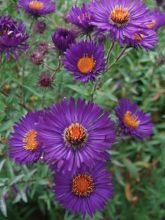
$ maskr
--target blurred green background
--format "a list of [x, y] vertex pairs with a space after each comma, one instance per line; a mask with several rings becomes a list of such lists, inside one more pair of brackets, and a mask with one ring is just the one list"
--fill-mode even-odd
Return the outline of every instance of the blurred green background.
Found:
[[[154, 134], [150, 139], [142, 142], [130, 138], [126, 138], [117, 142], [112, 148], [110, 152], [112, 159], [109, 165], [109, 169], [113, 174], [115, 192], [113, 198], [107, 205], [103, 213], [97, 213], [94, 220], [165, 220], [165, 149], [164, 145], [165, 141], [165, 35], [165, 28], [159, 31], [160, 42], [153, 52], [147, 52], [140, 50], [130, 50], [124, 58], [107, 73], [103, 75], [94, 96], [94, 101], [106, 110], [110, 112], [113, 119], [114, 113], [113, 109], [116, 105], [119, 98], [123, 97], [131, 99], [139, 105], [145, 111], [151, 113], [153, 121], [155, 125]], [[54, 103], [64, 96], [68, 97], [72, 96], [76, 97], [81, 97], [87, 100], [91, 97], [92, 84], [89, 83], [84, 85], [80, 84], [72, 79], [72, 76], [62, 69], [56, 74], [55, 80], [53, 86], [50, 90], [44, 91], [37, 85], [38, 78], [40, 73], [49, 71], [44, 66], [34, 66], [24, 55], [18, 62], [13, 60], [7, 61], [4, 56], [0, 58], [0, 220], [34, 220], [38, 219], [43, 220], [78, 220], [83, 218], [80, 216], [74, 216], [63, 209], [55, 202], [53, 194], [51, 190], [52, 184], [52, 177], [50, 172], [45, 164], [41, 162], [29, 167], [16, 165], [8, 157], [8, 139], [14, 123], [28, 111], [20, 104], [23, 97], [27, 108], [38, 110]], [[61, 0], [56, 0], [57, 12], [44, 18], [47, 28], [44, 34], [40, 35], [33, 32], [30, 41], [31, 46], [30, 53], [34, 50], [39, 42], [44, 41], [51, 43], [51, 33], [59, 26], [69, 26], [64, 21], [65, 14], [72, 5], [76, 2], [81, 3], [81, 1]], [[23, 20], [29, 28], [32, 21], [31, 17], [22, 12], [18, 14], [16, 10], [16, 0], [8, 0], [4, 1], [0, 1], [0, 14], [7, 14]], [[56, 68], [57, 64], [57, 56], [53, 50], [46, 57], [47, 62], [52, 68]], [[149, 0], [144, 2], [151, 8], [157, 7], [154, 0]], [[109, 61], [112, 62], [119, 49], [117, 45]], [[110, 41], [106, 41], [106, 50], [110, 46]], [[23, 79], [22, 75], [24, 71], [25, 75]]]

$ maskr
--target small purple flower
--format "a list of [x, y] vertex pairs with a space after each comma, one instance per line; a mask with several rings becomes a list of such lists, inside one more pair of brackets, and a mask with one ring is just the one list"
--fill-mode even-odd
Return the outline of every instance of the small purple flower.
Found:
[[165, 13], [159, 10], [153, 10], [155, 11], [151, 11], [150, 14], [151, 18], [149, 22], [147, 23], [146, 27], [150, 29], [155, 30], [157, 31], [160, 27], [165, 26]]
[[76, 44], [72, 44], [68, 50], [66, 51], [65, 56], [63, 61], [64, 65], [65, 68], [73, 74], [75, 79], [85, 83], [89, 81], [90, 80], [95, 80], [97, 75], [101, 73], [105, 68], [105, 60], [104, 49], [102, 45], [98, 45], [94, 42], [82, 41]]
[[128, 0], [102, 0], [98, 1], [93, 1], [90, 8], [91, 11], [94, 12], [94, 21], [91, 23], [101, 30], [110, 32], [110, 36], [115, 40], [117, 40], [121, 43], [122, 43], [127, 32], [128, 28], [130, 28], [135, 31], [140, 27], [149, 21], [148, 11], [144, 5], [143, 4], [141, 0], [136, 0], [132, 1]]
[[26, 12], [31, 14], [35, 16], [41, 16], [55, 12], [56, 6], [55, 8], [55, 4], [51, 1], [53, 0], [19, 0], [17, 4], [19, 6], [17, 7], [23, 8]]
[[116, 108], [116, 114], [120, 121], [121, 128], [123, 129], [125, 134], [129, 133], [132, 136], [139, 139], [143, 139], [149, 137], [152, 133], [153, 129], [153, 125], [151, 122], [151, 117], [144, 113], [143, 111], [139, 110], [138, 106], [130, 101], [126, 99], [122, 99], [119, 101], [119, 105]]
[[55, 197], [63, 207], [67, 209], [73, 213], [78, 214], [82, 213], [84, 215], [89, 215], [93, 217], [97, 210], [103, 210], [108, 200], [112, 198], [113, 192], [112, 177], [110, 173], [106, 170], [104, 165], [99, 163], [94, 168], [89, 168], [84, 165], [74, 173], [73, 172], [69, 172], [65, 174], [60, 173], [56, 173], [55, 178], [55, 185], [54, 187]]
[[40, 87], [44, 89], [51, 88], [52, 87], [53, 79], [51, 75], [52, 74], [46, 73], [42, 73], [39, 77], [38, 83]]
[[21, 54], [19, 53], [25, 52], [28, 48], [28, 46], [27, 41], [28, 37], [25, 26], [21, 21], [17, 21], [7, 16], [1, 16], [0, 19], [0, 54], [1, 54], [5, 53], [7, 56], [7, 58], [12, 58], [10, 57], [19, 58], [17, 57]]
[[38, 33], [43, 34], [46, 29], [46, 23], [43, 21], [37, 21], [34, 26], [34, 31]]
[[59, 51], [63, 53], [64, 52], [69, 48], [71, 44], [75, 42], [75, 37], [76, 37], [74, 32], [70, 30], [62, 28], [57, 28], [53, 34], [52, 35], [52, 40], [55, 46]]
[[147, 50], [149, 50], [153, 49], [158, 42], [158, 40], [157, 33], [153, 30], [149, 30], [145, 28], [146, 29], [139, 29], [136, 31], [131, 31], [126, 34], [129, 34], [125, 36], [125, 42], [123, 42], [129, 46], [136, 48], [143, 48]]
[[38, 135], [38, 131], [36, 130], [36, 126], [38, 123], [41, 116], [42, 118], [42, 113], [40, 112], [33, 112], [29, 113], [21, 119], [19, 123], [17, 123], [14, 127], [14, 131], [12, 135], [10, 140], [10, 144], [9, 153], [12, 159], [14, 159], [17, 163], [24, 164], [31, 164], [39, 160], [39, 159], [41, 155], [41, 145], [37, 139]]
[[89, 4], [85, 4], [85, 3], [81, 6], [83, 7], [74, 6], [72, 7], [67, 16], [68, 21], [73, 24], [77, 26], [79, 28], [84, 32], [88, 34], [88, 33], [92, 32], [94, 26], [91, 23], [91, 22], [93, 18], [93, 16], [90, 10], [89, 9]]
[[38, 125], [39, 135], [39, 139], [43, 144], [43, 150], [45, 157], [46, 162], [50, 165], [53, 163], [56, 163], [57, 169], [62, 170], [61, 169], [70, 171], [79, 167], [83, 164], [90, 166], [94, 165], [96, 160], [103, 160], [107, 159], [107, 155], [106, 157], [103, 156], [115, 141], [115, 137], [114, 126], [107, 114], [101, 108], [96, 105], [92, 103], [85, 103], [83, 100], [79, 99], [76, 101], [72, 98], [68, 101], [65, 99], [59, 103], [53, 106], [42, 122]]
[[44, 55], [43, 53], [39, 51], [36, 51], [32, 53], [30, 57], [31, 62], [36, 65], [41, 65], [43, 63]]
[[42, 42], [38, 44], [37, 49], [38, 52], [43, 53], [44, 56], [47, 52], [48, 54], [49, 46], [47, 42]]
[[160, 7], [165, 7], [165, 3], [164, 0], [156, 0], [157, 6]]

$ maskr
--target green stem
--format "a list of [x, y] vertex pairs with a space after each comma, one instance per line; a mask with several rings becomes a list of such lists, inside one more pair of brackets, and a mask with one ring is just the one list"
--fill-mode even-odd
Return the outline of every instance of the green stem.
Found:
[[45, 99], [46, 93], [44, 88], [43, 92], [42, 101], [42, 106], [44, 109], [45, 105]]
[[94, 95], [97, 89], [98, 81], [99, 83], [99, 78], [96, 78], [96, 80], [93, 84], [93, 89], [91, 95], [91, 101], [92, 103], [94, 99]]
[[109, 59], [115, 45], [115, 41], [112, 41], [112, 43], [109, 49], [106, 60], [106, 64], [108, 64]]
[[44, 65], [49, 71], [53, 72], [52, 77], [53, 79], [55, 75], [60, 69], [61, 67], [60, 57], [58, 60], [58, 65], [56, 69], [55, 67], [55, 69], [51, 67], [45, 62], [44, 61]]
[[[17, 103], [26, 110], [28, 111], [32, 111], [32, 108], [31, 108], [25, 104], [24, 104], [20, 102]], [[0, 93], [6, 97], [8, 97], [8, 96], [5, 92], [1, 91], [0, 92]], [[21, 97], [17, 96], [18, 99], [21, 99], [19, 98]]]
[[58, 59], [58, 64], [56, 69], [54, 69], [54, 73], [52, 74], [52, 78], [54, 78], [55, 74], [59, 71], [60, 71], [61, 66], [60, 57]]
[[[31, 183], [38, 183], [38, 179], [31, 179], [27, 181], [23, 180], [18, 181], [16, 184], [20, 184]], [[3, 184], [5, 185], [0, 185], [0, 188], [7, 187], [11, 187], [13, 186], [5, 183]]]
[[127, 48], [127, 46], [123, 48], [118, 55], [113, 63], [107, 68], [106, 72], [110, 70], [121, 58], [124, 54]]
[[25, 74], [25, 65], [22, 70], [22, 76], [21, 74], [22, 78], [22, 83], [21, 87], [22, 95], [22, 105], [24, 105], [25, 101], [25, 95], [24, 88]]

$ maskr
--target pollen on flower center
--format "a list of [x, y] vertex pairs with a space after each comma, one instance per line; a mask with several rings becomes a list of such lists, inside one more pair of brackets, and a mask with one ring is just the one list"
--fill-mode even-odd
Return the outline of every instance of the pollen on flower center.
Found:
[[24, 148], [27, 150], [31, 151], [35, 151], [37, 148], [39, 143], [38, 142], [36, 139], [37, 135], [37, 131], [33, 130], [30, 130], [26, 135], [23, 141], [24, 145]]
[[69, 127], [65, 129], [64, 133], [64, 137], [65, 141], [73, 146], [81, 146], [81, 144], [83, 144], [86, 140], [87, 136], [87, 132], [86, 130], [81, 124], [77, 123], [72, 123]]
[[123, 26], [127, 24], [130, 18], [130, 14], [127, 8], [123, 8], [122, 6], [115, 6], [110, 15], [110, 21], [116, 25], [119, 26]]
[[30, 9], [37, 10], [42, 10], [44, 8], [44, 4], [42, 2], [35, 0], [34, 1], [30, 1], [29, 6]]
[[145, 37], [144, 34], [140, 33], [135, 33], [134, 36], [135, 41], [137, 42], [141, 42], [144, 38]]
[[153, 20], [145, 26], [147, 26], [147, 28], [152, 29], [156, 28], [155, 27], [157, 22], [155, 21], [157, 20]]
[[81, 73], [86, 74], [91, 72], [91, 70], [92, 72], [94, 68], [96, 63], [95, 59], [92, 57], [91, 57], [86, 56], [82, 57], [78, 60], [77, 65], [77, 67]]
[[124, 124], [129, 127], [133, 129], [135, 129], [139, 126], [140, 122], [138, 119], [138, 117], [134, 115], [129, 111], [127, 111], [124, 115], [123, 120]]
[[85, 197], [89, 196], [94, 190], [94, 183], [93, 179], [90, 175], [84, 174], [80, 174], [76, 176], [75, 176], [72, 181], [72, 191], [76, 196]]

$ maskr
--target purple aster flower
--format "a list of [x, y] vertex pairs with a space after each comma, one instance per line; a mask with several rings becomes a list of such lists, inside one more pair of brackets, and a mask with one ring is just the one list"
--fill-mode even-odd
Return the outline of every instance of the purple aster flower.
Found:
[[55, 8], [55, 4], [51, 1], [53, 0], [19, 0], [17, 4], [19, 6], [17, 7], [23, 8], [26, 12], [31, 14], [35, 16], [41, 16], [55, 12], [56, 6]]
[[106, 113], [98, 106], [92, 103], [85, 103], [83, 100], [79, 99], [76, 101], [72, 98], [68, 101], [65, 99], [59, 103], [53, 106], [51, 110], [44, 119], [38, 126], [39, 134], [39, 138], [43, 144], [43, 149], [47, 163], [51, 165], [51, 164], [56, 162], [57, 167], [60, 171], [60, 169], [71, 170], [81, 166], [83, 163], [90, 166], [95, 163], [96, 160], [104, 160], [103, 154], [111, 147], [115, 140], [115, 135], [114, 128], [113, 124]]
[[102, 45], [98, 45], [94, 42], [83, 41], [76, 44], [72, 44], [68, 50], [67, 50], [63, 61], [64, 65], [65, 68], [73, 74], [75, 79], [85, 83], [89, 81], [90, 80], [95, 80], [97, 75], [101, 73], [105, 68], [105, 66], [104, 49]]
[[75, 42], [75, 37], [76, 37], [74, 32], [70, 30], [62, 28], [57, 28], [55, 32], [52, 35], [52, 40], [55, 46], [60, 52], [64, 52], [68, 49], [71, 44]]
[[91, 24], [92, 18], [93, 20], [93, 16], [89, 8], [89, 4], [85, 4], [85, 3], [81, 6], [83, 7], [74, 6], [72, 7], [67, 16], [68, 21], [73, 24], [80, 28], [82, 31], [87, 33], [87, 34], [93, 31], [93, 27], [95, 27]]
[[137, 30], [138, 27], [140, 27], [149, 21], [148, 11], [144, 5], [143, 4], [141, 0], [136, 0], [132, 1], [128, 0], [102, 0], [98, 1], [94, 1], [91, 5], [91, 9], [94, 13], [94, 21], [91, 23], [94, 25], [98, 28], [104, 31], [109, 31], [111, 35], [112, 38], [121, 42], [124, 40], [124, 36], [126, 35], [128, 28], [131, 28]]
[[1, 54], [5, 53], [7, 56], [7, 58], [13, 57], [18, 58], [18, 57], [20, 54], [28, 49], [27, 38], [28, 40], [28, 34], [27, 36], [25, 25], [20, 21], [16, 21], [11, 18], [7, 16], [1, 16], [0, 19], [0, 54]]
[[126, 99], [122, 99], [119, 101], [119, 105], [116, 108], [116, 114], [120, 121], [121, 126], [124, 131], [124, 133], [129, 133], [130, 135], [136, 137], [134, 138], [143, 139], [149, 137], [152, 133], [153, 128], [153, 124], [151, 122], [151, 117], [144, 113], [143, 111], [139, 110], [138, 106], [135, 104]]
[[14, 131], [10, 140], [10, 146], [9, 153], [12, 159], [14, 159], [17, 163], [24, 164], [31, 164], [39, 160], [39, 159], [41, 155], [41, 145], [37, 139], [38, 135], [38, 133], [36, 129], [36, 125], [38, 124], [40, 117], [42, 117], [41, 112], [31, 112], [21, 119], [19, 123], [17, 123], [14, 127]]
[[157, 31], [160, 27], [165, 26], [165, 13], [160, 11], [161, 10], [153, 10], [155, 11], [151, 11], [150, 14], [151, 18], [149, 22], [148, 22], [146, 26], [148, 27], [146, 28], [152, 29]]
[[46, 29], [46, 23], [43, 21], [37, 21], [34, 26], [34, 32], [36, 32], [42, 34], [43, 34]]
[[156, 32], [154, 30], [142, 29], [138, 29], [137, 31], [133, 31], [133, 32], [131, 31], [127, 33], [129, 34], [125, 36], [125, 43], [129, 46], [131, 46], [136, 48], [140, 47], [138, 48], [143, 48], [147, 50], [153, 49], [158, 42], [158, 38]]
[[46, 42], [42, 42], [38, 44], [37, 47], [37, 51], [41, 53], [43, 53], [44, 56], [47, 52], [48, 54], [49, 48], [49, 44]]
[[30, 61], [34, 64], [37, 65], [41, 65], [43, 62], [44, 58], [44, 54], [43, 53], [39, 51], [36, 51], [32, 53], [30, 57]]
[[102, 210], [105, 206], [109, 199], [111, 199], [113, 194], [112, 176], [105, 168], [103, 164], [98, 163], [95, 167], [91, 168], [86, 167], [85, 165], [76, 171], [76, 173], [70, 172], [66, 174], [57, 173], [55, 176], [55, 186], [54, 190], [57, 201], [67, 209], [72, 212], [78, 214], [82, 213], [84, 215], [88, 214], [92, 217], [97, 210]]
[[50, 73], [42, 73], [39, 77], [38, 83], [40, 87], [44, 89], [51, 88], [53, 83], [53, 78]]

